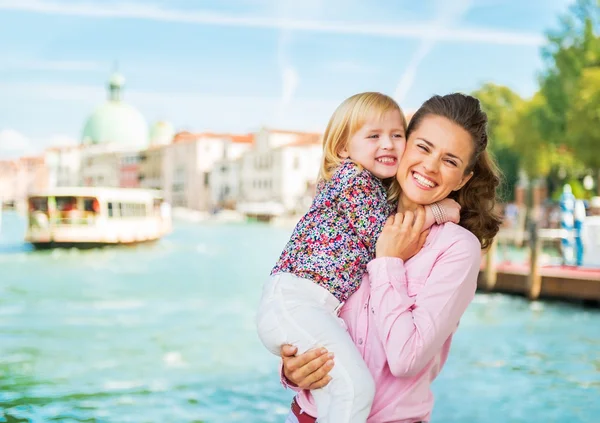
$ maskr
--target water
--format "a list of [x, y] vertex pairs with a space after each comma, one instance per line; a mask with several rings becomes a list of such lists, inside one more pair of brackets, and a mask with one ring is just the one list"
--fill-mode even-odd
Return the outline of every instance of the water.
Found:
[[[66, 250], [35, 252], [23, 243], [23, 219], [6, 214], [0, 236], [0, 422], [195, 422], [226, 422], [264, 423], [283, 422], [292, 393], [281, 388], [276, 371], [278, 360], [264, 351], [254, 333], [253, 316], [263, 276], [267, 274], [289, 234], [289, 230], [262, 225], [208, 225], [177, 223], [173, 234], [156, 244], [84, 251]], [[463, 319], [448, 364], [434, 385], [437, 400], [432, 422], [599, 422], [600, 408], [600, 311], [572, 305], [539, 302], [531, 304], [522, 299], [498, 295], [478, 295]]]

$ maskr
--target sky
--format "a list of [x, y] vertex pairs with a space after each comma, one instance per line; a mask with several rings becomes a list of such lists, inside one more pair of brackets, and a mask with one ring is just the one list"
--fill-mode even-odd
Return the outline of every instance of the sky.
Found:
[[413, 111], [431, 95], [459, 91], [468, 93], [487, 82], [508, 86], [526, 98], [534, 93], [543, 64], [540, 52], [547, 30], [557, 27], [560, 14], [566, 12], [571, 0], [145, 0], [0, 0], [0, 159], [38, 152], [49, 146], [79, 143], [86, 118], [107, 99], [106, 82], [116, 68], [125, 78], [124, 100], [139, 109], [150, 124], [161, 119], [171, 122], [177, 130], [225, 132], [252, 132], [263, 126], [293, 130], [322, 131], [335, 107], [345, 98], [360, 91], [381, 91], [394, 97], [406, 111]]

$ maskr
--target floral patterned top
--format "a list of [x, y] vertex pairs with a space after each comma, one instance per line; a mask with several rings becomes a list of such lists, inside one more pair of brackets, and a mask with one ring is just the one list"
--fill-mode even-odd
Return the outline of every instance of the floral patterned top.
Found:
[[329, 181], [321, 180], [317, 187], [317, 193], [309, 210], [297, 224], [290, 239], [271, 273], [290, 273], [313, 281], [326, 289], [342, 302], [358, 289], [367, 265], [375, 256], [375, 245], [387, 218], [396, 211], [397, 204], [388, 203], [386, 189], [381, 180], [365, 169], [361, 170], [358, 166], [348, 159], [341, 164]]

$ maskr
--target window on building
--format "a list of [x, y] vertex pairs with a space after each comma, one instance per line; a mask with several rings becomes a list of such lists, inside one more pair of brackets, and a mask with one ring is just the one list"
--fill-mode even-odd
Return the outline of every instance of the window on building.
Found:
[[204, 184], [205, 186], [209, 186], [210, 182], [210, 174], [209, 172], [205, 172], [204, 175]]

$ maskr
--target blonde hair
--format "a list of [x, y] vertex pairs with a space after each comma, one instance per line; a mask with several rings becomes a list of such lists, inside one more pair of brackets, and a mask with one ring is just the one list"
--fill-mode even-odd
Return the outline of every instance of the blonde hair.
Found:
[[329, 180], [338, 166], [345, 160], [339, 157], [339, 153], [348, 146], [349, 141], [354, 134], [362, 128], [369, 119], [375, 118], [379, 119], [389, 111], [399, 111], [405, 131], [407, 126], [405, 115], [399, 105], [389, 96], [376, 92], [363, 92], [352, 96], [343, 101], [334, 112], [329, 121], [323, 137], [323, 157], [319, 175], [320, 179]]

